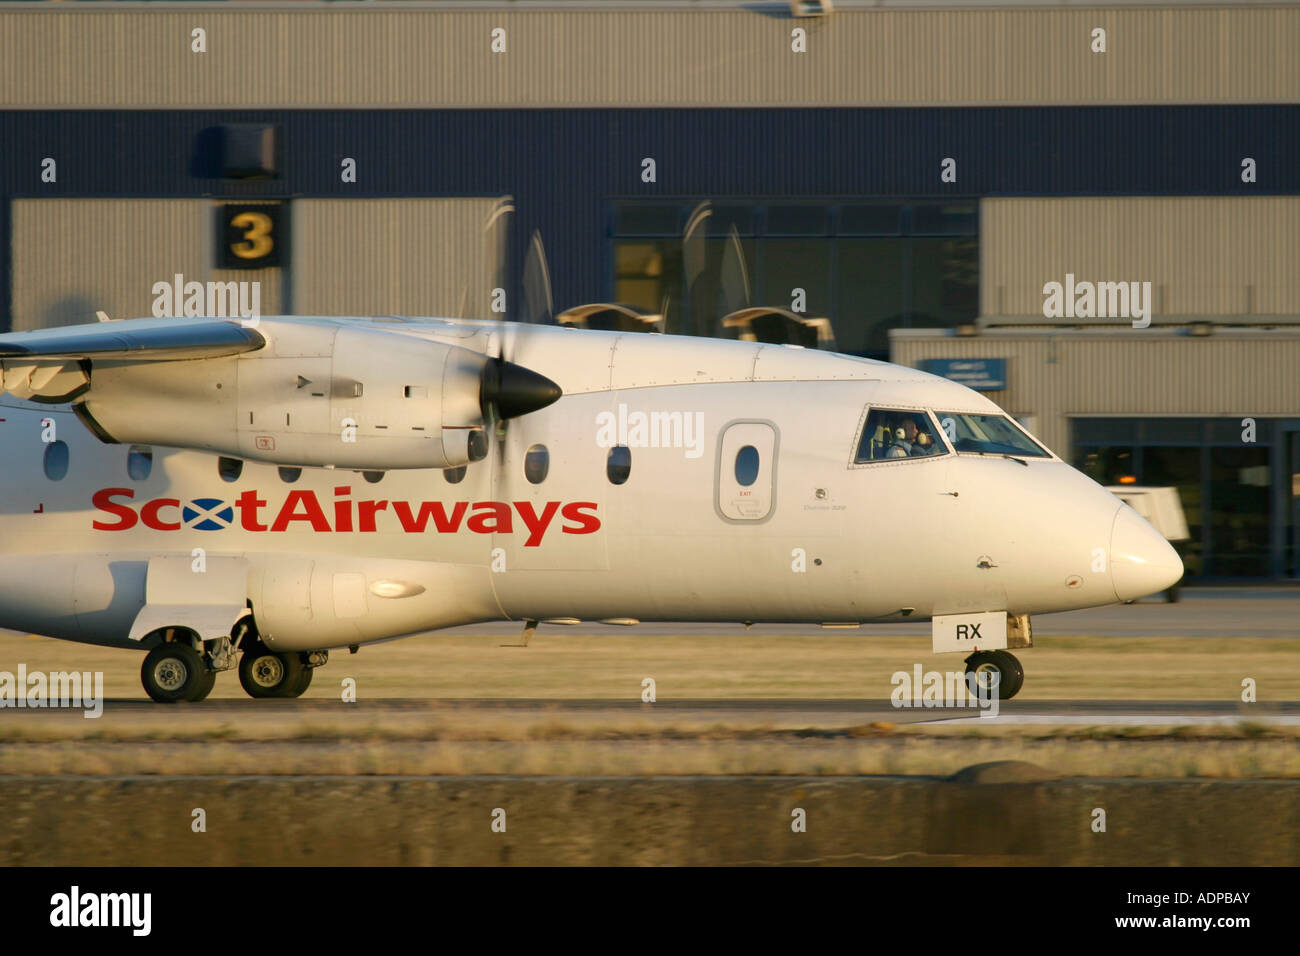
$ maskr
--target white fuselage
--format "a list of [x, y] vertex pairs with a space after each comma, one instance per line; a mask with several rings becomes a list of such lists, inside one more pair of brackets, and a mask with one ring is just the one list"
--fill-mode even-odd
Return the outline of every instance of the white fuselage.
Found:
[[[867, 408], [1002, 413], [991, 401], [953, 382], [889, 364], [782, 346], [681, 337], [432, 321], [417, 334], [489, 352], [504, 343], [509, 358], [553, 379], [565, 392], [560, 400], [492, 432], [490, 453], [454, 484], [440, 470], [389, 470], [373, 484], [358, 471], [307, 466], [289, 483], [276, 466], [247, 460], [237, 480], [222, 480], [216, 454], [156, 447], [147, 479], [128, 477], [128, 446], [103, 444], [64, 406], [1, 398], [0, 625], [67, 639], [122, 646], [144, 602], [150, 557], [239, 556], [247, 565], [247, 594], [263, 640], [276, 651], [330, 648], [484, 620], [557, 618], [842, 623], [988, 611], [1035, 613], [1109, 604], [1160, 589], [1172, 568], [1164, 539], [1130, 523], [1118, 499], [1055, 457], [1034, 459], [960, 453], [855, 463]], [[42, 418], [52, 419], [70, 454], [66, 477], [52, 481], [43, 471]], [[611, 424], [630, 449], [630, 475], [621, 485], [607, 477]], [[737, 443], [759, 445], [760, 469], [752, 486], [737, 485], [734, 462]], [[548, 472], [539, 485], [525, 477], [525, 453], [536, 444], [547, 448]]]

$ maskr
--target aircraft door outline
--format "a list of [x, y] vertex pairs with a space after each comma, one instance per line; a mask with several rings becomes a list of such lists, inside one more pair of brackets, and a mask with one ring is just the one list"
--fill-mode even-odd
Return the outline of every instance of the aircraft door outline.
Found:
[[735, 524], [761, 524], [771, 519], [776, 507], [776, 476], [779, 447], [779, 432], [775, 423], [768, 420], [742, 419], [727, 423], [721, 430], [718, 441], [714, 503], [716, 512], [723, 521]]

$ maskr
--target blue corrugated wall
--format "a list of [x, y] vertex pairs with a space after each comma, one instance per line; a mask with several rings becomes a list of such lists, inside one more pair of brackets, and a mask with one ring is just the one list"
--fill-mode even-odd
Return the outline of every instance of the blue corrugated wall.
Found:
[[[557, 306], [602, 299], [609, 293], [607, 200], [613, 197], [895, 197], [1055, 195], [1255, 195], [1300, 193], [1300, 106], [1215, 106], [887, 109], [518, 110], [0, 111], [0, 229], [0, 297], [7, 326], [10, 297], [9, 198], [31, 196], [239, 197], [513, 195], [518, 209], [512, 234], [512, 262], [521, 263], [527, 237], [538, 228], [545, 238]], [[227, 122], [275, 122], [282, 127], [282, 176], [273, 182], [234, 182], [195, 175], [195, 146], [201, 131]], [[58, 184], [40, 183], [40, 160], [47, 155], [58, 159]], [[958, 159], [958, 183], [941, 184], [938, 165], [945, 156]], [[341, 158], [358, 159], [358, 183], [345, 185], [338, 178]], [[1240, 182], [1240, 160], [1247, 155], [1258, 161], [1258, 183]], [[640, 182], [641, 159], [656, 159], [657, 183]]]

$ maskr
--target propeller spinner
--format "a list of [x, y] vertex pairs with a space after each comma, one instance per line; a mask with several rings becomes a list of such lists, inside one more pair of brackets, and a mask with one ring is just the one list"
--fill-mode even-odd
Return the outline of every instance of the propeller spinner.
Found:
[[481, 379], [480, 400], [485, 420], [490, 418], [489, 407], [494, 407], [498, 418], [507, 419], [531, 413], [552, 404], [562, 396], [562, 391], [558, 385], [547, 377], [522, 366], [509, 362], [499, 356], [485, 363]]

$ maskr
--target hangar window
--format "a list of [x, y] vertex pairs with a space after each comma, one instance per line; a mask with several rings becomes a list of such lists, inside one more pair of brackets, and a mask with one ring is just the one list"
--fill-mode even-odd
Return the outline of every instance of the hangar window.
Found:
[[745, 445], [738, 450], [735, 461], [734, 469], [737, 483], [746, 487], [753, 485], [757, 479], [760, 468], [760, 458], [759, 453], [753, 445]]
[[630, 475], [631, 461], [630, 448], [626, 446], [615, 446], [609, 449], [606, 466], [607, 478], [613, 485], [622, 485], [627, 481]]
[[916, 410], [873, 408], [869, 413], [859, 444], [855, 460], [857, 463], [933, 456], [945, 454], [947, 449], [926, 412]]
[[828, 207], [823, 205], [782, 205], [774, 204], [767, 209], [766, 231], [768, 235], [797, 236], [807, 235], [822, 236], [827, 234]]
[[446, 481], [450, 484], [456, 484], [460, 482], [465, 478], [467, 471], [467, 466], [458, 466], [460, 467], [444, 469], [443, 474]]
[[898, 236], [902, 233], [901, 222], [902, 207], [897, 205], [869, 204], [843, 206], [840, 213], [839, 234], [846, 236]]
[[147, 480], [150, 476], [153, 462], [152, 450], [148, 447], [132, 445], [129, 450], [127, 463], [129, 476], [132, 480], [139, 481]]
[[278, 468], [278, 473], [281, 480], [286, 483], [294, 483], [300, 478], [302, 470], [300, 467], [284, 467], [282, 466]]
[[62, 480], [66, 476], [69, 466], [69, 449], [65, 442], [58, 440], [47, 444], [43, 461], [44, 471], [47, 478], [54, 481]]
[[547, 476], [549, 469], [549, 452], [545, 445], [539, 444], [533, 444], [527, 451], [524, 463], [524, 473], [528, 481], [533, 484], [541, 484]]
[[613, 203], [611, 228], [614, 300], [662, 317], [666, 332], [737, 337], [740, 326], [726, 323], [749, 302], [802, 303], [793, 310], [809, 318], [825, 320], [828, 335], [820, 339], [818, 347], [883, 359], [889, 356], [888, 330], [895, 328], [953, 327], [973, 321], [979, 310], [979, 204], [970, 201], [858, 202], [793, 202], [734, 199], [722, 204], [704, 198]]
[[230, 482], [234, 482], [238, 480], [242, 474], [243, 462], [241, 459], [229, 458], [221, 455], [218, 459], [218, 466], [219, 474], [223, 481]]

